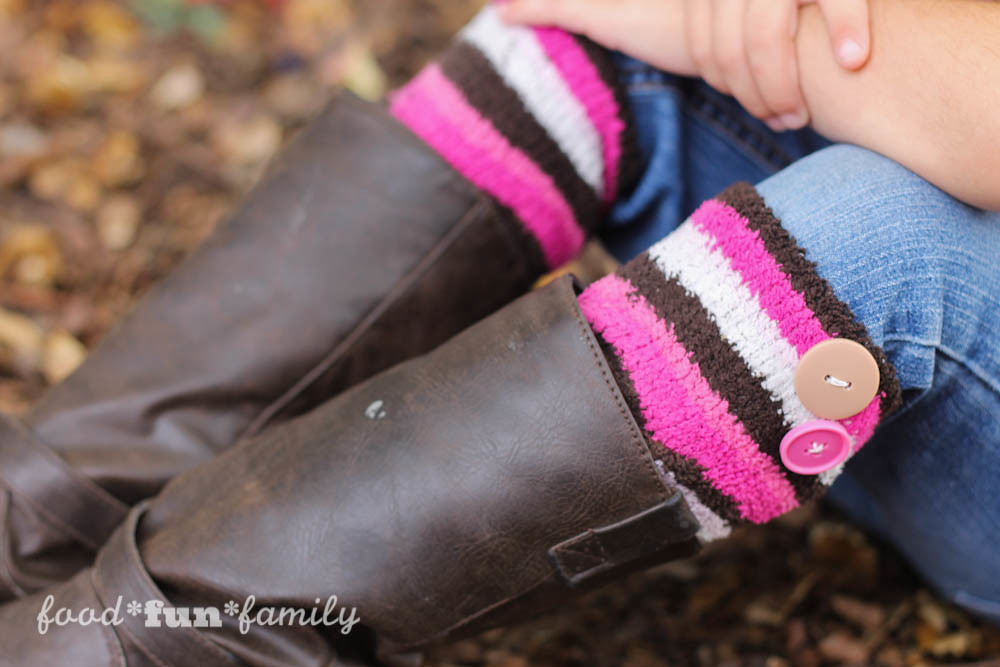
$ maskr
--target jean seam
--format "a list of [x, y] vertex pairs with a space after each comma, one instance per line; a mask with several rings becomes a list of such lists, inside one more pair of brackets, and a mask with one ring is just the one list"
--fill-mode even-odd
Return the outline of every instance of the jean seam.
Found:
[[[769, 133], [747, 123], [740, 113], [732, 113], [732, 105], [740, 106], [730, 97], [706, 88], [707, 84], [685, 77], [672, 77], [666, 79], [659, 70], [640, 65], [625, 65], [620, 68], [627, 93], [660, 92], [672, 92], [678, 96], [684, 110], [704, 119], [718, 131], [727, 135], [739, 146], [746, 149], [752, 159], [757, 159], [768, 171], [779, 171], [795, 161], [773, 138]], [[678, 79], [692, 82], [690, 88], [679, 86], [673, 82]], [[642, 74], [647, 76], [634, 76]]]
[[765, 133], [747, 124], [739, 115], [730, 113], [723, 105], [712, 99], [702, 91], [695, 91], [692, 97], [684, 99], [684, 107], [693, 115], [730, 137], [735, 145], [743, 149], [772, 173], [782, 170], [794, 162], [793, 157], [789, 155]]
[[938, 341], [928, 341], [906, 336], [900, 335], [883, 338], [883, 344], [887, 342], [898, 342], [923, 346], [941, 354], [961, 366], [973, 376], [980, 380], [995, 393], [1000, 394], [1000, 381], [992, 378], [988, 372], [977, 364], [963, 355]]
[[1000, 382], [990, 377], [988, 373], [977, 364], [955, 351], [943, 345], [938, 345], [937, 350], [942, 354], [963, 367], [972, 375], [981, 381], [995, 393], [1000, 394]]

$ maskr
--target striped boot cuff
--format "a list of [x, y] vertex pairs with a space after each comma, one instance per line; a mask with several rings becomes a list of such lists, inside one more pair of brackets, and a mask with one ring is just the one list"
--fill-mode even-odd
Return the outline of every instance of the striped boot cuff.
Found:
[[500, 205], [510, 210], [537, 245], [549, 268], [554, 268], [575, 256], [610, 204], [638, 175], [638, 151], [623, 90], [608, 52], [588, 40], [556, 29], [509, 26], [500, 20], [495, 6], [489, 5], [466, 26], [450, 49], [391, 97], [391, 112], [475, 185], [491, 194]]
[[[901, 393], [895, 372], [883, 353], [781, 225], [752, 186], [741, 184], [704, 203], [682, 226], [617, 272], [591, 285], [579, 296], [580, 305], [601, 341], [617, 379], [667, 478], [683, 493], [702, 524], [700, 536], [705, 541], [727, 536], [732, 525], [743, 522], [764, 523], [823, 493], [842, 470], [843, 460], [818, 474], [798, 474], [787, 445], [816, 425], [841, 435], [843, 456], [854, 454], [870, 438], [879, 422], [901, 405]], [[874, 370], [870, 374], [871, 400], [861, 411], [841, 420], [822, 420], [805, 406], [794, 381], [802, 356], [830, 339], [851, 340], [863, 347], [852, 346], [878, 370], [877, 385]], [[797, 456], [820, 455], [826, 445], [807, 442]]]

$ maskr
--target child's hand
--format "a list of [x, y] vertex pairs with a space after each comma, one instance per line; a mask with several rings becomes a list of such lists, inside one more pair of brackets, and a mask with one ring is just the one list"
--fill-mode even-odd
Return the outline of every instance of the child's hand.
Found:
[[801, 128], [809, 122], [809, 114], [799, 87], [795, 43], [799, 5], [817, 3], [823, 12], [837, 60], [846, 70], [860, 69], [870, 54], [868, 0], [512, 0], [500, 9], [507, 22], [557, 26], [585, 35], [607, 47], [624, 52], [660, 68], [680, 75], [699, 76], [721, 92], [735, 96], [752, 115], [765, 120], [776, 131]]

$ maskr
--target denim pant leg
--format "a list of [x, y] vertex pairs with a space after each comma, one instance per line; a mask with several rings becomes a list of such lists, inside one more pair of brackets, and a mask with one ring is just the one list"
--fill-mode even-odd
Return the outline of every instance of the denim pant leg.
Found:
[[831, 492], [831, 499], [864, 526], [894, 544], [944, 596], [1000, 623], [1000, 495], [996, 494], [1000, 454], [1000, 216], [966, 207], [886, 158], [856, 147], [834, 146], [811, 131], [774, 134], [728, 99], [701, 83], [664, 74], [625, 57], [620, 64], [635, 116], [646, 169], [636, 192], [618, 204], [601, 238], [623, 262], [666, 235], [702, 201], [738, 180], [759, 181], [764, 197], [873, 337], [886, 350], [897, 369], [906, 394], [906, 408], [883, 427], [851, 463]]
[[897, 546], [921, 573], [949, 599], [1000, 623], [1000, 496], [997, 492], [997, 476], [1000, 471], [1000, 215], [966, 207], [889, 159], [856, 147], [836, 146], [814, 153], [758, 185], [760, 192], [826, 278], [887, 353], [897, 369], [906, 398], [906, 409], [885, 425], [848, 466], [847, 473], [830, 492], [833, 500], [861, 523]]
[[778, 134], [745, 112], [733, 98], [720, 94], [702, 81], [670, 75], [631, 58], [620, 56], [618, 66], [635, 120], [644, 169], [640, 182], [631, 194], [617, 203], [605, 228], [599, 231], [602, 242], [622, 262], [628, 261], [676, 228], [701, 203], [739, 180], [756, 183], [819, 148], [829, 145], [829, 141], [809, 129]]

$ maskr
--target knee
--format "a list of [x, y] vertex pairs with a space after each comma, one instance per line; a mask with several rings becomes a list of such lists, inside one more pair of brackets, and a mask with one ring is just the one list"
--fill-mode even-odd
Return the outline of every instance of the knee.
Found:
[[871, 337], [909, 367], [910, 389], [925, 389], [931, 381], [934, 350], [943, 348], [962, 357], [972, 355], [987, 363], [986, 373], [1000, 378], [1000, 355], [994, 349], [974, 349], [978, 340], [993, 340], [1000, 321], [1000, 214], [978, 210], [959, 202], [890, 159], [856, 146], [836, 145], [809, 155], [757, 186], [765, 200], [823, 275], [869, 330]]
[[767, 202], [799, 242], [823, 269], [839, 279], [849, 280], [877, 269], [889, 269], [903, 277], [919, 275], [923, 278], [946, 271], [947, 252], [977, 245], [974, 232], [989, 215], [962, 204], [892, 160], [863, 148], [847, 145], [834, 145], [807, 156], [757, 186]]
[[[805, 247], [821, 261], [832, 253], [843, 259], [851, 252], [853, 266], [903, 262], [910, 267], [917, 265], [926, 270], [942, 270], [941, 257], [948, 250], [979, 244], [976, 232], [985, 231], [1000, 240], [999, 214], [984, 212], [961, 203], [889, 158], [859, 147], [841, 144], [828, 147], [802, 159], [757, 186], [767, 202]], [[835, 253], [830, 249], [847, 245], [847, 249]]]

